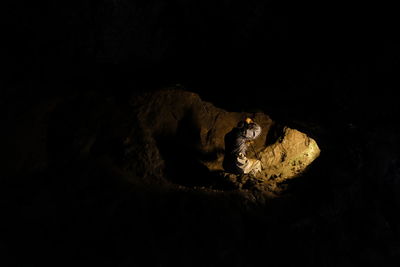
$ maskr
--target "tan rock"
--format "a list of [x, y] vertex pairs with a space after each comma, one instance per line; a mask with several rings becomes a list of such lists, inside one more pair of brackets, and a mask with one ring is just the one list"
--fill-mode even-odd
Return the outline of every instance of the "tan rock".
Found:
[[282, 135], [277, 142], [265, 148], [260, 154], [262, 165], [264, 169], [264, 177], [268, 179], [273, 179], [278, 183], [290, 178], [297, 176], [300, 173], [318, 157], [320, 153], [320, 150], [315, 140], [309, 137], [305, 134], [297, 130], [285, 127]]

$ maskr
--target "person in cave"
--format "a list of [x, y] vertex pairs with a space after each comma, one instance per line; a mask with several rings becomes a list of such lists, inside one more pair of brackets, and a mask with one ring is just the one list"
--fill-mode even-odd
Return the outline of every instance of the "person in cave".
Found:
[[223, 164], [225, 171], [230, 172], [236, 174], [251, 174], [255, 175], [261, 171], [261, 161], [257, 159], [251, 159], [247, 158], [247, 151], [249, 147], [254, 143], [254, 140], [260, 136], [262, 130], [260, 126], [248, 117], [244, 120], [239, 122], [235, 128], [225, 135], [225, 154]]

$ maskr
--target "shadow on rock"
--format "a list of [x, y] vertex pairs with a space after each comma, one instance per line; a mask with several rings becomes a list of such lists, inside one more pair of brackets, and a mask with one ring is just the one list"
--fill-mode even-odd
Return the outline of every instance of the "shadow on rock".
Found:
[[[210, 177], [210, 171], [200, 161], [203, 156], [198, 147], [200, 146], [200, 130], [197, 124], [192, 111], [188, 110], [178, 122], [176, 133], [173, 135], [164, 135], [160, 134], [156, 139], [159, 151], [165, 162], [165, 173], [167, 177], [171, 182], [187, 186], [211, 185], [212, 181]], [[212, 157], [210, 154], [208, 157]]]

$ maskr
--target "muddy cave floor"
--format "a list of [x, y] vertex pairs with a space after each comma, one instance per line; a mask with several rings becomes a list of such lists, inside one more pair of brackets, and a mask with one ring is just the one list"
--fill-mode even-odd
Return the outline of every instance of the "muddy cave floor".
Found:
[[[273, 196], [260, 189], [254, 179], [223, 179], [214, 173], [192, 172], [173, 178], [160, 174], [162, 166], [156, 166], [150, 171], [145, 168], [158, 157], [146, 146], [131, 146], [128, 154], [120, 138], [129, 132], [133, 140], [148, 145], [147, 135], [135, 130], [139, 126], [131, 120], [137, 110], [126, 102], [90, 93], [62, 99], [51, 99], [15, 112], [21, 123], [15, 127], [19, 141], [16, 152], [18, 160], [9, 159], [6, 176], [1, 181], [1, 199], [3, 210], [1, 249], [3, 263], [32, 266], [46, 262], [60, 267], [82, 262], [92, 265], [127, 266], [258, 266], [262, 265], [276, 266], [398, 266], [400, 255], [400, 221], [396, 216], [400, 203], [398, 196], [400, 176], [396, 132], [376, 127], [368, 128], [298, 122], [293, 125], [306, 131], [317, 140], [322, 152], [320, 157], [300, 176], [281, 186], [279, 194]], [[42, 148], [36, 138], [42, 138], [47, 147]], [[93, 139], [92, 132], [100, 133]], [[31, 134], [24, 134], [28, 128]]]

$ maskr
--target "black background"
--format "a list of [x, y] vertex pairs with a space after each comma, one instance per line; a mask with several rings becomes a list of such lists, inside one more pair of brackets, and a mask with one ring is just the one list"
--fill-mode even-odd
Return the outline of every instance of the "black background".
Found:
[[[5, 89], [29, 98], [45, 94], [57, 94], [63, 90], [97, 90], [123, 95], [133, 91], [153, 89], [178, 83], [193, 91], [198, 91], [204, 96], [222, 103], [230, 102], [232, 110], [240, 104], [248, 103], [279, 108], [284, 112], [310, 108], [325, 112], [333, 112], [341, 105], [351, 106], [351, 116], [364, 116], [363, 112], [388, 115], [396, 105], [392, 89], [397, 89], [398, 47], [395, 9], [386, 4], [330, 3], [275, 3], [264, 1], [218, 1], [211, 3], [196, 1], [94, 1], [33, 3], [22, 1], [7, 5], [3, 11], [5, 23], [3, 64], [6, 68]], [[314, 104], [309, 106], [310, 99], [315, 99]], [[263, 104], [271, 99], [269, 105]]]

